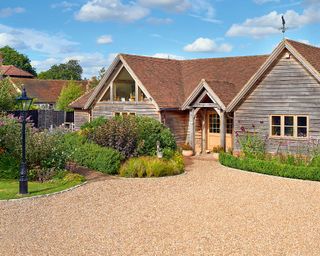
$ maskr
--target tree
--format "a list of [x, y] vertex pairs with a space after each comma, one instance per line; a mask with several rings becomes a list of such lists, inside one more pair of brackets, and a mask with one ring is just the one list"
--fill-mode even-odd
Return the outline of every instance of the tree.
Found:
[[67, 111], [71, 111], [74, 109], [69, 108], [69, 104], [81, 96], [84, 92], [82, 88], [76, 82], [71, 80], [71, 81], [68, 82], [67, 86], [63, 88], [60, 94], [57, 102], [56, 107], [57, 110]]
[[61, 64], [57, 65], [57, 64], [52, 66], [49, 70], [39, 73], [38, 78], [43, 79], [52, 79], [59, 80], [57, 79], [68, 80], [81, 80], [81, 76], [83, 71], [82, 67], [80, 65], [78, 60], [69, 60], [68, 62]]
[[3, 62], [4, 65], [14, 65], [14, 66], [30, 73], [35, 76], [37, 76], [37, 74], [34, 68], [32, 67], [30, 59], [25, 55], [18, 52], [14, 49], [8, 46], [6, 46], [1, 48], [0, 49], [0, 53], [2, 54]]
[[6, 78], [2, 80], [0, 80], [0, 112], [3, 111], [9, 111], [14, 109], [15, 107], [16, 102], [15, 99], [17, 97], [17, 93], [15, 89], [9, 79], [10, 78]]
[[97, 76], [93, 76], [90, 80], [90, 88], [94, 88], [98, 85], [100, 81], [103, 77], [106, 71], [104, 67], [102, 67], [99, 72], [98, 78]]

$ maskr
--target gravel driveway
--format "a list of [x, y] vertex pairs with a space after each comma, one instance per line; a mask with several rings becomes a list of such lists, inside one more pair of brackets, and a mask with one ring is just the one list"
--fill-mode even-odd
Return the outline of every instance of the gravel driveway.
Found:
[[140, 255], [320, 255], [320, 183], [279, 178], [244, 172], [223, 167], [213, 161], [195, 160], [188, 167], [188, 174], [174, 177], [155, 179], [142, 179], [100, 178], [74, 190], [54, 196], [32, 200], [0, 202], [0, 255]]

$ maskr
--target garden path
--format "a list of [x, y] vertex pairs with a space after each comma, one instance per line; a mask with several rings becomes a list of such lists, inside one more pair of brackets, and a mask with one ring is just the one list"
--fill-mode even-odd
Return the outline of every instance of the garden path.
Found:
[[105, 178], [98, 178], [74, 190], [48, 197], [31, 200], [0, 201], [0, 255], [166, 255], [320, 255], [320, 182], [286, 179], [245, 172], [223, 167], [217, 162], [194, 158], [188, 165], [186, 174], [174, 177], [145, 179]]

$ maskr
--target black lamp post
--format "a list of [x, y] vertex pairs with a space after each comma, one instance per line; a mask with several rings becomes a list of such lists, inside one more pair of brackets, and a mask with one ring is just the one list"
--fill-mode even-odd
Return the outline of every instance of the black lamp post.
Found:
[[22, 137], [22, 159], [20, 169], [19, 189], [19, 193], [22, 194], [27, 194], [28, 192], [28, 179], [27, 175], [26, 156], [26, 114], [28, 110], [29, 110], [32, 103], [33, 99], [28, 97], [25, 88], [23, 88], [21, 96], [16, 99], [20, 110], [21, 110], [22, 114], [22, 133], [21, 131]]

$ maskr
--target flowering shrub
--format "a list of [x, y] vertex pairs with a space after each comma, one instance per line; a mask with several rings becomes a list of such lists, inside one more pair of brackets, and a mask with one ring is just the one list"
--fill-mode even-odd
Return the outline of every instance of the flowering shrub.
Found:
[[156, 145], [159, 140], [161, 149], [165, 151], [170, 150], [176, 150], [176, 144], [175, 139], [171, 131], [160, 122], [154, 118], [138, 116], [127, 116], [122, 117], [116, 117], [105, 121], [101, 119], [102, 125], [94, 127], [88, 131], [88, 138], [99, 145], [113, 148], [121, 152], [124, 157], [127, 158], [139, 155], [149, 155], [153, 156], [156, 155]]
[[[37, 180], [43, 180], [50, 179], [58, 171], [64, 169], [67, 158], [67, 156], [60, 145], [59, 141], [61, 137], [61, 133], [54, 133], [47, 131], [43, 131], [41, 132], [33, 128], [29, 125], [26, 126], [26, 157], [28, 168], [30, 171], [30, 178]], [[21, 125], [18, 119], [11, 115], [7, 116], [0, 116], [0, 146], [2, 154], [0, 154], [0, 162], [2, 162], [2, 174], [3, 178], [13, 178], [17, 176], [18, 172], [18, 165], [14, 164], [10, 167], [9, 162], [5, 159], [8, 159], [8, 155], [18, 164], [21, 160], [21, 153], [22, 149], [21, 142]]]
[[266, 143], [267, 137], [263, 138], [255, 131], [255, 127], [256, 126], [252, 125], [253, 131], [248, 131], [243, 127], [241, 127], [241, 131], [236, 133], [237, 142], [239, 143], [241, 150], [244, 154], [245, 156], [249, 157], [258, 158], [262, 158], [265, 156], [266, 150]]
[[117, 117], [107, 121], [105, 124], [89, 132], [88, 137], [89, 139], [100, 146], [112, 148], [118, 151], [126, 158], [132, 157], [137, 155], [138, 135], [138, 131], [137, 126], [134, 120], [134, 118], [130, 117]]

